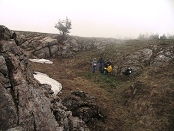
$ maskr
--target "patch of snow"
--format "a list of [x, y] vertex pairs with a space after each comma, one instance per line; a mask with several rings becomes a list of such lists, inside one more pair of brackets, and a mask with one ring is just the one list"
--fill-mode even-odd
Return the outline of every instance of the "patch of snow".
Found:
[[34, 77], [36, 79], [42, 84], [46, 84], [51, 85], [51, 89], [53, 90], [55, 95], [60, 92], [62, 88], [62, 84], [55, 80], [51, 78], [46, 74], [39, 72], [35, 72]]
[[53, 64], [53, 62], [49, 60], [43, 59], [28, 59], [33, 62], [44, 63], [49, 64]]

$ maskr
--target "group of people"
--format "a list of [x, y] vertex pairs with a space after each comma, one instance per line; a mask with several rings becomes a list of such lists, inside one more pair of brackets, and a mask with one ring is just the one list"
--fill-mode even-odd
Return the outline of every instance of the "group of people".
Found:
[[[92, 72], [95, 73], [97, 69], [98, 66], [99, 70], [99, 71], [105, 75], [112, 72], [113, 68], [112, 62], [111, 59], [106, 60], [108, 61], [103, 61], [105, 60], [101, 57], [97, 60], [96, 58], [93, 59], [92, 64]], [[130, 75], [132, 73], [132, 69], [129, 67], [122, 73], [125, 75]]]
[[97, 69], [98, 66], [100, 72], [106, 75], [107, 73], [111, 73], [113, 68], [113, 66], [111, 60], [109, 60], [105, 62], [101, 56], [98, 60], [95, 58], [93, 59], [92, 64], [92, 72], [95, 73]]

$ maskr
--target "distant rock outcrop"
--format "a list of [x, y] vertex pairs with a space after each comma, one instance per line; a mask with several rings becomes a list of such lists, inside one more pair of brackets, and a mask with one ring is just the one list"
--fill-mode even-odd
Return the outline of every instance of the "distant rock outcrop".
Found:
[[[24, 35], [20, 39], [15, 36], [13, 32], [4, 26], [0, 26], [0, 130], [4, 131], [6, 130], [11, 131], [15, 130], [24, 131], [62, 131], [66, 130], [67, 131], [80, 130], [87, 131], [89, 130], [86, 125], [84, 121], [76, 117], [73, 117], [71, 111], [67, 111], [65, 106], [62, 105], [61, 101], [58, 96], [53, 95], [51, 88], [47, 85], [42, 85], [35, 80], [33, 76], [33, 72], [28, 62], [28, 59], [21, 49], [16, 42], [20, 42], [18, 44], [24, 48], [26, 46], [28, 50], [35, 48], [39, 49], [39, 45], [35, 44], [31, 44], [33, 42], [37, 39], [41, 40], [41, 42], [45, 43], [45, 51], [49, 46], [53, 46], [56, 44], [56, 40], [48, 37], [44, 39], [37, 38], [40, 36], [31, 41], [31, 38], [23, 39]], [[30, 43], [28, 46], [27, 43]]]
[[18, 40], [20, 44], [19, 46], [26, 51], [27, 55], [31, 58], [41, 58], [60, 57], [73, 57], [76, 52], [88, 50], [93, 49], [97, 49], [101, 51], [104, 50], [104, 49], [107, 44], [116, 43], [119, 41], [117, 39], [107, 38], [90, 38], [84, 37], [68, 36], [66, 40], [62, 42], [58, 42], [60, 41], [58, 40], [60, 36], [57, 34], [50, 34], [33, 32], [29, 32], [15, 31], [17, 35], [17, 40]]
[[89, 46], [90, 45], [84, 46], [86, 45], [82, 46], [81, 45], [75, 38], [68, 37], [68, 39], [62, 43], [59, 43], [58, 39], [58, 35], [53, 35], [41, 33], [27, 32], [17, 32], [18, 38], [18, 40], [20, 44], [19, 46], [26, 51], [26, 54], [31, 58], [42, 58], [59, 57], [72, 57], [74, 53], [80, 50], [85, 49], [92, 48], [87, 46]]
[[161, 45], [160, 42], [161, 41], [156, 41], [156, 43], [152, 43], [151, 45], [147, 46], [144, 48], [136, 51], [129, 54], [123, 58], [121, 58], [121, 62], [119, 59], [118, 61], [120, 62], [116, 62], [116, 66], [117, 65], [114, 69], [117, 74], [124, 72], [126, 68], [131, 67], [133, 71], [132, 74], [132, 75], [136, 75], [140, 73], [144, 70], [144, 67], [155, 67], [155, 66], [157, 67], [169, 64], [172, 59], [173, 61], [174, 57], [174, 46], [170, 41], [166, 41], [166, 46]]

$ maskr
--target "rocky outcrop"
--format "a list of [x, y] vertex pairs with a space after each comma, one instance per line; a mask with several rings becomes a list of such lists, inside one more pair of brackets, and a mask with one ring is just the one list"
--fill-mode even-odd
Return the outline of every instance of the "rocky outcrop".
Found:
[[2, 25], [0, 25], [0, 40], [4, 40], [15, 39], [16, 41], [16, 33], [14, 31], [10, 30], [6, 27]]
[[96, 101], [96, 98], [93, 96], [89, 95], [89, 94], [82, 91], [73, 91], [72, 93], [62, 100], [62, 104], [68, 108], [68, 110], [72, 111], [73, 115], [73, 116], [77, 116], [87, 123], [88, 122], [93, 120], [94, 119], [102, 120], [102, 122], [105, 118], [105, 117], [102, 113], [100, 108], [95, 101]]
[[[156, 43], [151, 43], [153, 44], [148, 45], [142, 49], [136, 51], [126, 55], [124, 58], [120, 56], [125, 56], [120, 54], [123, 53], [119, 51], [115, 52], [119, 55], [116, 56], [119, 56], [120, 60], [115, 61], [116, 65], [114, 68], [114, 72], [112, 73], [120, 74], [126, 70], [126, 68], [131, 67], [133, 71], [134, 72], [130, 75], [136, 75], [142, 73], [143, 70], [147, 67], [157, 67], [166, 65], [170, 63], [174, 58], [174, 46], [172, 42], [170, 41], [165, 41], [165, 47], [164, 45], [159, 42], [161, 41], [156, 41]], [[150, 41], [149, 42], [150, 44]]]
[[80, 51], [82, 47], [81, 46], [77, 41], [76, 39], [72, 38], [69, 37], [67, 40], [62, 43], [59, 43], [58, 39], [58, 35], [53, 35], [41, 33], [27, 32], [17, 32], [18, 37], [18, 41], [20, 41], [20, 45], [19, 46], [26, 51], [26, 54], [31, 58], [42, 58], [59, 57], [69, 57], [73, 56], [74, 52]]
[[1, 79], [5, 79], [4, 80], [1, 84], [1, 103], [0, 101], [1, 105], [0, 111], [1, 109], [0, 125], [1, 125], [0, 129], [3, 130], [17, 126], [22, 126], [26, 130], [56, 130], [56, 129], [58, 125], [54, 118], [53, 114], [51, 112], [49, 99], [47, 99], [41, 91], [39, 85], [34, 79], [31, 71], [28, 66], [27, 58], [22, 52], [13, 39], [8, 39], [7, 41], [3, 40], [0, 41], [1, 50], [1, 65], [3, 65], [0, 70], [1, 74]]
[[154, 56], [154, 60], [153, 58], [150, 62], [150, 66], [160, 66], [165, 64], [169, 64], [169, 63], [173, 58], [174, 60], [174, 44], [172, 44], [169, 46], [158, 47]]
[[76, 52], [88, 50], [93, 49], [97, 49], [100, 51], [104, 50], [105, 46], [108, 44], [114, 43], [118, 43], [120, 42], [116, 39], [106, 38], [88, 38], [84, 37], [68, 36], [66, 41], [60, 42], [58, 39], [61, 37], [57, 34], [51, 34], [32, 32], [27, 32], [15, 31], [17, 35], [17, 40], [18, 40], [20, 44], [19, 46], [26, 51], [27, 51], [26, 54], [31, 58], [41, 58], [60, 57], [73, 57]]
[[[13, 33], [7, 28], [3, 26], [0, 26], [0, 130], [4, 131], [6, 130], [10, 131], [14, 130], [29, 131], [27, 130], [34, 131], [62, 131], [67, 130], [65, 131], [80, 130], [87, 131], [89, 130], [84, 122], [79, 118], [73, 117], [71, 111], [66, 110], [66, 107], [63, 106], [58, 96], [53, 95], [51, 88], [47, 85], [42, 85], [35, 80], [33, 76], [33, 72], [28, 62], [28, 59], [19, 46], [17, 46], [16, 40], [20, 46], [22, 41], [24, 42], [25, 40], [14, 37]], [[54, 44], [51, 38], [46, 38], [46, 43], [50, 45]], [[32, 45], [35, 46], [35, 44]]]

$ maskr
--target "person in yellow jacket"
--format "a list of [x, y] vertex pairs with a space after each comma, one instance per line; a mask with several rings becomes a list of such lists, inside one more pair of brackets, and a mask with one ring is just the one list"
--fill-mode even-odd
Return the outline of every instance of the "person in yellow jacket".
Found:
[[108, 73], [111, 73], [112, 71], [112, 65], [109, 65], [106, 70], [107, 70]]
[[112, 65], [111, 60], [108, 60], [105, 65], [103, 73], [104, 74], [106, 75], [107, 73], [111, 73], [113, 68]]

